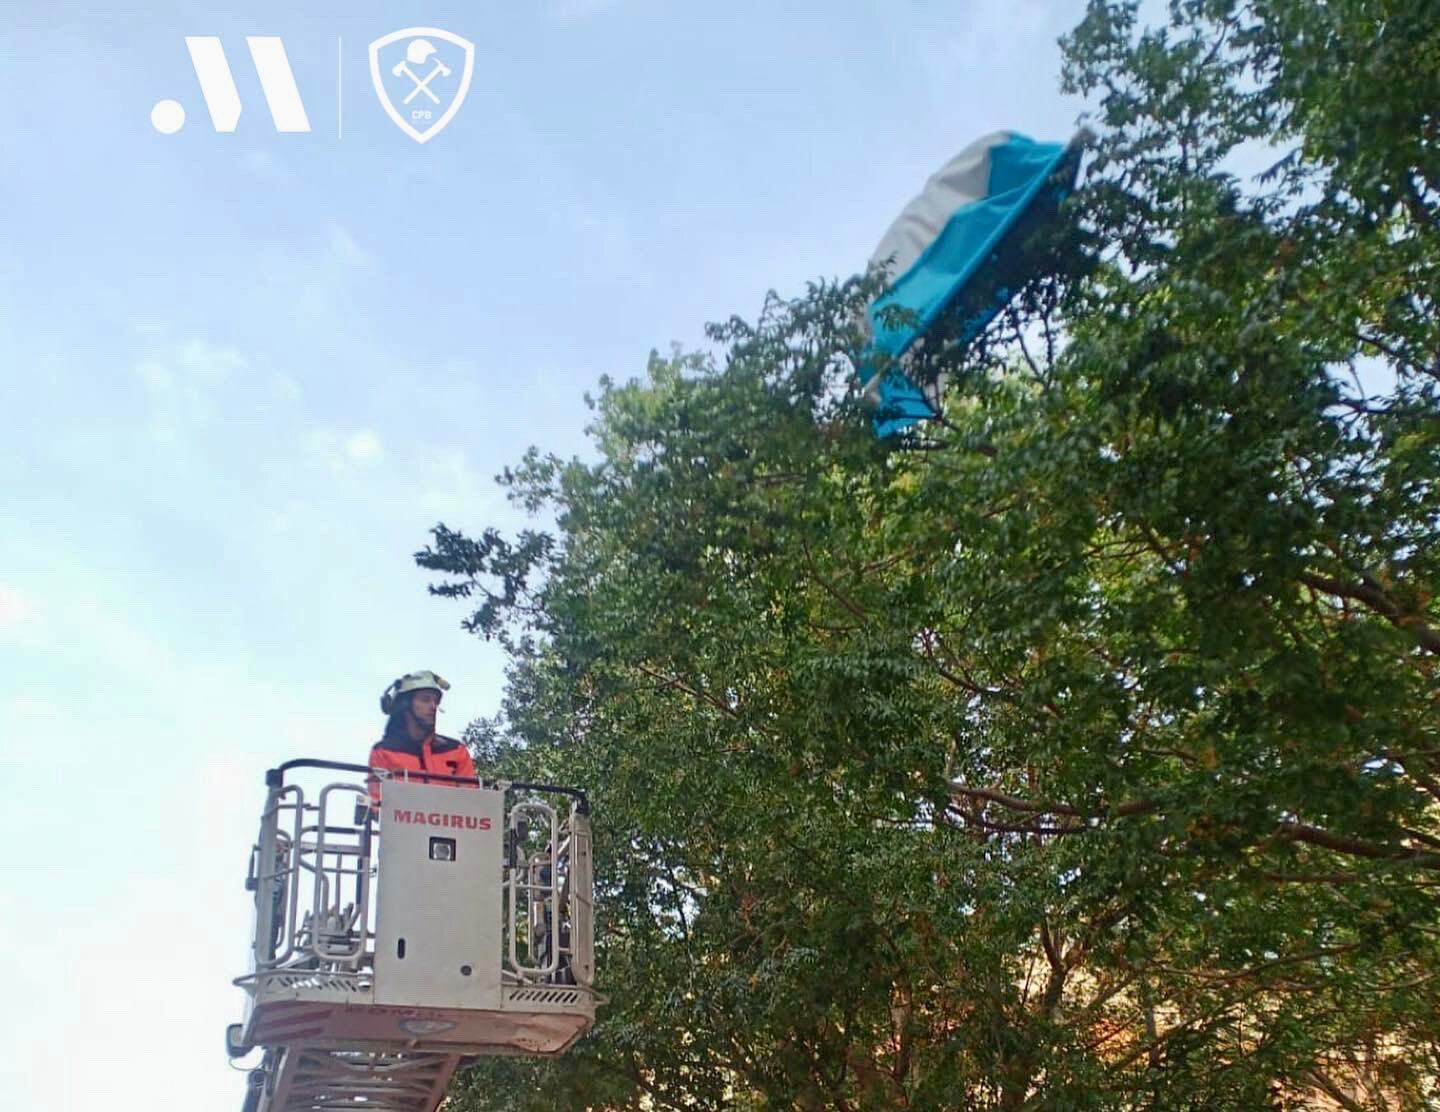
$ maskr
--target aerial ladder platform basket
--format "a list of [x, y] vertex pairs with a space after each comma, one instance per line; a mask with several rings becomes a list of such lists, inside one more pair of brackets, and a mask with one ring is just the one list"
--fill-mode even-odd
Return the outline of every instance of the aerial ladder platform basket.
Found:
[[[393, 772], [319, 760], [296, 760], [267, 773], [267, 799], [246, 883], [256, 897], [251, 972], [235, 980], [247, 993], [244, 1021], [227, 1029], [227, 1049], [234, 1058], [262, 1049], [261, 1064], [250, 1072], [244, 1112], [307, 1112], [348, 1108], [377, 1112], [432, 1112], [457, 1068], [474, 1055], [558, 1055], [588, 1030], [594, 1020], [593, 873], [588, 804], [582, 791], [558, 786]], [[380, 805], [373, 808], [367, 779], [380, 776]]]

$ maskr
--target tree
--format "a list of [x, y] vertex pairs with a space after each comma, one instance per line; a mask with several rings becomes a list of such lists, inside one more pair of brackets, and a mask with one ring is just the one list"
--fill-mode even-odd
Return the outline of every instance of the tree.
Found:
[[[1167, 28], [1141, 30], [1132, 5], [1096, 2], [1064, 44], [1066, 86], [1098, 99], [1100, 137], [1056, 259], [1084, 260], [1031, 284], [975, 345], [932, 345], [911, 373], [949, 376], [946, 418], [898, 445], [872, 440], [845, 359], [864, 343], [853, 322], [878, 280], [826, 284], [711, 331], [724, 356], [653, 357], [645, 382], [601, 384], [591, 464], [534, 453], [503, 478], [516, 500], [555, 513], [554, 531], [476, 540], [440, 525], [418, 562], [446, 577], [434, 590], [479, 602], [469, 626], [511, 648], [505, 715], [485, 733], [505, 772], [585, 782], [595, 799], [603, 932], [598, 960], [610, 1001], [592, 1038], [559, 1063], [478, 1066], [455, 1099], [460, 1108], [1142, 1108], [1423, 1107], [1440, 1097], [1440, 701], [1436, 690], [1440, 331], [1434, 299], [1440, 262], [1440, 23], [1422, 2], [1240, 3], [1176, 2]], [[1228, 167], [1268, 150], [1269, 172], [1247, 181]]]

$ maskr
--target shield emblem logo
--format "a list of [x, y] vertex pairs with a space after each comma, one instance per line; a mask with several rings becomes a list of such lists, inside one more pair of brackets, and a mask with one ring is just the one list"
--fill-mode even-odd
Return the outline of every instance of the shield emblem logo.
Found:
[[369, 44], [369, 57], [372, 82], [383, 109], [398, 127], [421, 145], [442, 131], [455, 116], [468, 93], [474, 69], [474, 44], [458, 35], [433, 27], [412, 27], [387, 34]]

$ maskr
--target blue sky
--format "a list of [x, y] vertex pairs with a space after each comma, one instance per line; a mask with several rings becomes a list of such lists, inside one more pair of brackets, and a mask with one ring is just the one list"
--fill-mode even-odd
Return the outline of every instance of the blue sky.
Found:
[[[270, 2], [228, 7], [206, 0], [133, 9], [17, 0], [0, 20], [0, 402], [9, 418], [0, 450], [0, 788], [0, 974], [12, 1000], [0, 1013], [0, 1107], [238, 1108], [242, 1083], [221, 1055], [223, 1025], [239, 1018], [249, 910], [241, 882], [268, 766], [295, 755], [359, 759], [379, 730], [378, 693], [400, 671], [432, 667], [453, 680], [444, 729], [496, 709], [503, 679], [497, 652], [459, 631], [460, 607], [428, 597], [411, 557], [437, 519], [469, 531], [522, 525], [491, 480], [529, 446], [583, 453], [584, 394], [600, 377], [641, 374], [650, 348], [701, 344], [705, 321], [757, 310], [768, 287], [793, 295], [807, 279], [859, 270], [888, 223], [933, 169], [976, 136], [1006, 126], [1046, 139], [1067, 139], [1083, 106], [1058, 95], [1056, 37], [1080, 17], [1080, 0], [682, 4], [640, 0], [535, 0], [526, 4], [310, 3], [303, 15]], [[366, 43], [394, 29], [440, 26], [476, 42], [475, 79], [449, 129], [421, 147], [379, 109], [366, 68]], [[275, 134], [243, 38], [282, 35], [313, 131]], [[245, 107], [234, 135], [210, 128], [183, 36], [221, 36]], [[168, 97], [186, 106], [187, 126], [169, 137], [151, 128], [150, 106]], [[337, 137], [337, 39], [343, 64], [343, 138]]]

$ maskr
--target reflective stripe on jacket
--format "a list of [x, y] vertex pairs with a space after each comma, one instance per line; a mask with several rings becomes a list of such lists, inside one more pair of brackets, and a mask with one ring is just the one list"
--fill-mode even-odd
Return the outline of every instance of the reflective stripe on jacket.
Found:
[[[457, 739], [431, 734], [420, 743], [379, 741], [372, 747], [368, 763], [371, 768], [423, 774], [409, 779], [425, 781], [424, 772], [452, 776], [475, 777], [476, 771], [468, 749]], [[372, 803], [378, 805], [380, 797], [380, 780], [373, 775], [367, 780]], [[455, 784], [450, 786], [477, 786]]]

